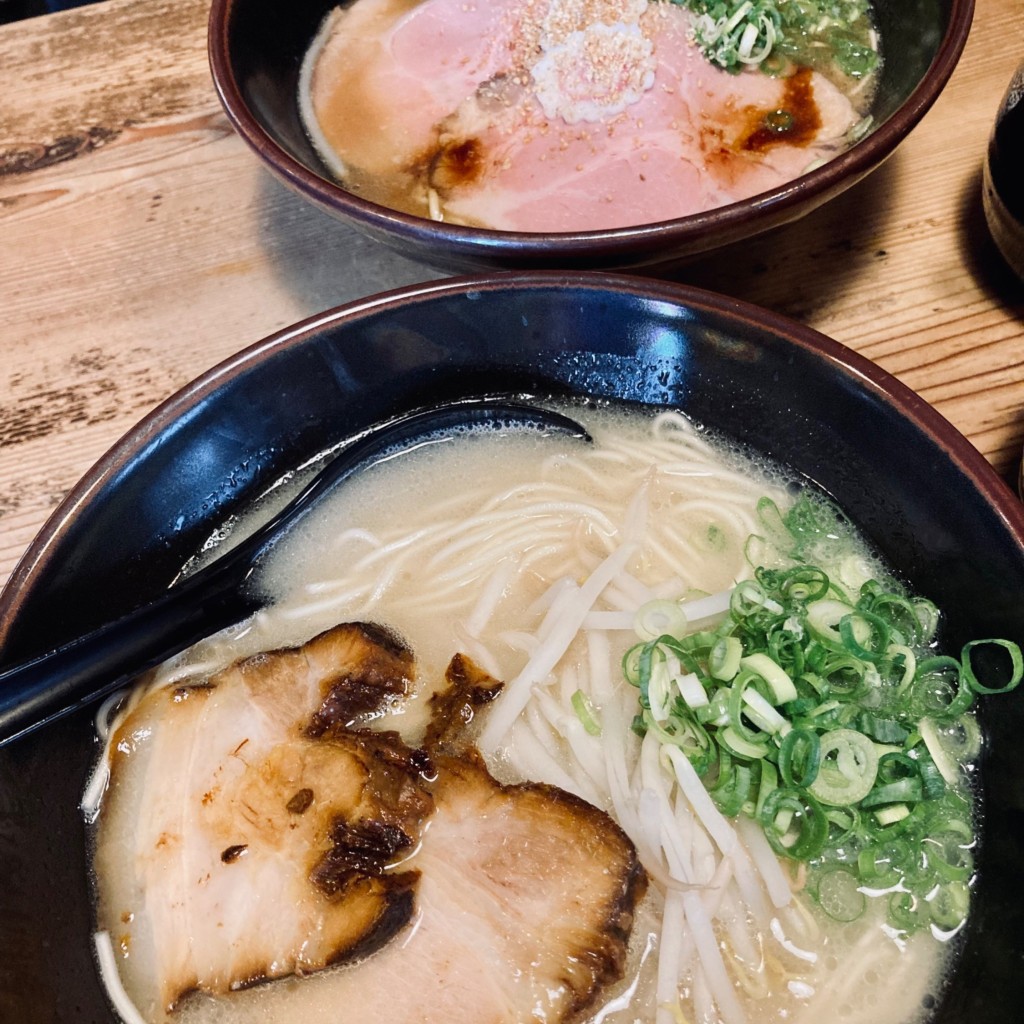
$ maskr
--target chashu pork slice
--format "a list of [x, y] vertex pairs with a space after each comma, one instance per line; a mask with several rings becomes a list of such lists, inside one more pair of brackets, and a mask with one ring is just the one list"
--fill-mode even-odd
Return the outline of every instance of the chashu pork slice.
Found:
[[340, 990], [334, 997], [347, 1007], [345, 1021], [389, 1020], [392, 1024], [477, 1024], [484, 1022], [562, 1021], [592, 1005], [602, 987], [622, 976], [635, 905], [647, 886], [632, 844], [604, 813], [557, 788], [532, 784], [502, 786], [472, 757], [437, 759], [439, 777], [433, 793], [438, 804], [418, 854], [409, 864], [421, 873], [416, 895], [417, 926], [358, 965], [337, 972]]
[[333, 11], [324, 27], [324, 42], [314, 64], [309, 87], [311, 111], [306, 121], [344, 168], [356, 167], [368, 174], [391, 173], [422, 158], [434, 144], [436, 123], [451, 113], [481, 83], [508, 68], [509, 51], [516, 46], [510, 14], [521, 0], [489, 0], [485, 3], [441, 4], [403, 0], [360, 0]]
[[121, 982], [148, 1022], [198, 1021], [212, 999], [220, 1023], [445, 1022], [562, 1022], [593, 1004], [607, 984], [621, 977], [635, 905], [646, 888], [646, 876], [627, 837], [605, 813], [560, 790], [539, 784], [502, 785], [491, 776], [473, 749], [463, 751], [465, 726], [502, 688], [467, 659], [453, 658], [444, 688], [431, 698], [425, 750], [410, 748], [395, 731], [367, 731], [363, 720], [389, 706], [407, 686], [413, 670], [407, 651], [381, 630], [352, 624], [328, 631], [301, 648], [257, 656], [230, 667], [199, 686], [149, 690], [125, 715], [112, 737], [111, 783], [99, 821], [95, 856], [100, 924], [111, 936]]
[[345, 729], [408, 689], [412, 668], [410, 653], [374, 626], [348, 625], [326, 632], [301, 648], [260, 655], [231, 666], [202, 685], [150, 690], [118, 724], [111, 746], [111, 781], [97, 829], [95, 859], [101, 928], [109, 931], [126, 989], [148, 1020], [160, 1019], [193, 990], [221, 993], [267, 979], [309, 972], [376, 947], [407, 922], [411, 912], [415, 875], [396, 867], [414, 847], [434, 802], [424, 786], [425, 757], [392, 735]]
[[630, 841], [604, 813], [562, 790], [539, 784], [499, 785], [476, 755], [436, 755], [435, 810], [419, 849], [406, 866], [418, 872], [415, 918], [387, 944], [362, 960], [305, 978], [238, 992], [225, 998], [219, 1019], [227, 1024], [366, 1024], [371, 1021], [410, 1024], [554, 1024], [597, 1009], [607, 983], [621, 978], [635, 906], [645, 891], [647, 880]]
[[[546, 116], [535, 99], [524, 100], [513, 116], [496, 117], [477, 95], [470, 96], [442, 126], [443, 145], [431, 175], [448, 219], [513, 231], [584, 231], [617, 228], [688, 216], [736, 202], [778, 187], [842, 151], [846, 134], [859, 118], [849, 100], [822, 74], [803, 71], [794, 83], [753, 70], [734, 75], [709, 64], [695, 43], [687, 12], [671, 4], [654, 4], [640, 21], [652, 42], [656, 68], [653, 86], [636, 102], [599, 122], [568, 123]], [[806, 122], [805, 130], [756, 143], [752, 136], [767, 114], [789, 109]], [[455, 153], [458, 174], [445, 173], [449, 153]], [[433, 3], [454, 3], [458, 0], [427, 0]], [[473, 158], [467, 172], [465, 153]]]
[[[381, 201], [449, 221], [511, 231], [571, 232], [613, 229], [696, 214], [777, 188], [845, 149], [847, 133], [860, 118], [848, 98], [822, 74], [808, 71], [794, 83], [753, 70], [735, 75], [709, 64], [694, 40], [691, 14], [678, 5], [628, 0], [361, 0], [337, 13], [315, 63], [306, 118], [314, 138], [341, 177], [358, 191], [369, 178], [395, 197]], [[780, 111], [800, 130], [758, 132], [765, 118]], [[428, 185], [439, 206], [430, 213]]]

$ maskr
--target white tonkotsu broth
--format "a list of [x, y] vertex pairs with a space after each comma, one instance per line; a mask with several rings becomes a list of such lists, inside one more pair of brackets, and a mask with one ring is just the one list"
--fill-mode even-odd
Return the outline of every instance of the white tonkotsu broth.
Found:
[[[870, 913], [849, 926], [829, 922], [799, 891], [800, 879], [783, 870], [757, 826], [721, 816], [682, 756], [673, 777], [660, 761], [657, 747], [630, 731], [638, 693], [621, 678], [620, 656], [635, 641], [631, 613], [653, 597], [699, 599], [750, 575], [743, 544], [756, 529], [755, 504], [764, 494], [787, 506], [786, 480], [713, 442], [675, 413], [654, 417], [573, 410], [595, 436], [592, 446], [564, 438], [479, 436], [431, 446], [382, 464], [352, 481], [277, 551], [264, 579], [276, 602], [245, 625], [205, 642], [159, 669], [154, 686], [200, 677], [241, 656], [305, 640], [337, 622], [368, 619], [397, 629], [415, 651], [421, 692], [388, 728], [414, 722], [453, 654], [463, 652], [507, 685], [502, 697], [480, 715], [478, 742], [496, 776], [544, 781], [575, 793], [613, 815], [635, 844], [652, 881], [637, 918], [627, 974], [592, 1020], [657, 1024], [819, 1024], [907, 1024], [921, 1019], [923, 1002], [940, 984], [945, 949], [926, 933], [907, 939]], [[217, 999], [188, 999], [174, 1016], [187, 1024], [300, 1021], [310, 1024], [346, 1019], [331, 997], [331, 978], [342, 966], [302, 979], [273, 983]], [[599, 737], [587, 732], [570, 704], [578, 689], [588, 696], [602, 725]]]

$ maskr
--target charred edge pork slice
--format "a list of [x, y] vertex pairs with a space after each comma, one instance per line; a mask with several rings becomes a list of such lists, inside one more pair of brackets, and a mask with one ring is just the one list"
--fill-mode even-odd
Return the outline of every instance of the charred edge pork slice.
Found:
[[401, 640], [383, 627], [366, 623], [347, 623], [329, 629], [300, 646], [259, 654], [236, 663], [210, 680], [215, 685], [239, 675], [257, 697], [266, 687], [282, 714], [308, 723], [309, 734], [316, 737], [333, 728], [346, 727], [379, 715], [409, 695], [414, 675], [414, 655]]
[[[303, 648], [255, 656], [218, 674], [203, 686], [149, 692], [117, 728], [111, 785], [101, 816], [96, 853], [101, 925], [111, 932], [126, 989], [149, 1020], [171, 1019], [187, 993], [197, 991], [225, 997], [246, 1016], [249, 998], [259, 998], [261, 1019], [439, 1024], [565, 1020], [591, 1005], [604, 985], [621, 975], [634, 907], [647, 883], [630, 841], [604, 813], [559, 790], [541, 785], [501, 786], [474, 753], [451, 755], [476, 706], [492, 698], [501, 686], [462, 656], [452, 660], [445, 690], [431, 701], [430, 753], [408, 747], [397, 733], [346, 728], [351, 715], [372, 714], [404, 689], [412, 671], [411, 657], [387, 635], [357, 624], [328, 631]], [[303, 984], [261, 986], [259, 996], [240, 991], [258, 981], [308, 974]], [[352, 704], [341, 691], [354, 677], [365, 684]], [[345, 961], [336, 972], [318, 969]]]
[[[119, 726], [113, 741], [110, 790], [98, 826], [96, 856], [102, 926], [111, 932], [129, 992], [153, 1018], [177, 1004], [189, 991], [222, 992], [293, 973], [303, 974], [376, 948], [410, 919], [415, 873], [394, 868], [415, 847], [434, 805], [423, 778], [433, 772], [425, 753], [407, 747], [396, 734], [335, 729], [333, 714], [346, 703], [335, 692], [353, 678], [361, 683], [360, 711], [379, 706], [367, 696], [375, 686], [386, 701], [406, 687], [412, 669], [409, 653], [374, 628], [358, 625], [331, 630], [298, 649], [255, 656], [220, 673], [203, 686], [157, 690], [147, 694]], [[308, 734], [311, 719], [325, 726], [321, 736]]]
[[456, 742], [472, 721], [477, 708], [491, 702], [499, 695], [504, 684], [496, 680], [480, 668], [466, 655], [456, 654], [452, 659], [446, 671], [446, 688], [430, 696], [429, 707], [431, 718], [425, 734], [424, 746], [429, 750], [445, 748]]
[[464, 936], [464, 955], [471, 964], [474, 957], [481, 972], [497, 971], [493, 1006], [507, 1011], [501, 1016], [483, 1012], [475, 1018], [523, 1022], [536, 1013], [544, 1021], [561, 1021], [591, 1006], [603, 986], [622, 977], [635, 906], [646, 890], [647, 878], [631, 841], [606, 813], [562, 790], [542, 784], [501, 785], [487, 771], [479, 757], [468, 754], [458, 758], [438, 756], [436, 765], [439, 775], [434, 791], [437, 809], [420, 856], [410, 864], [422, 873], [417, 899], [425, 917], [429, 906], [441, 921], [448, 912], [451, 927], [465, 915], [473, 915], [478, 925]]
[[263, 1024], [364, 1024], [375, 1021], [406, 1024], [557, 1024], [596, 1009], [604, 987], [622, 976], [634, 909], [648, 883], [630, 841], [604, 813], [560, 790], [540, 784], [501, 786], [471, 753], [463, 757], [435, 756], [438, 777], [432, 787], [437, 810], [425, 831], [420, 848], [405, 866], [418, 872], [415, 918], [401, 934], [368, 958], [304, 980], [231, 995], [230, 1022], [258, 1020]]

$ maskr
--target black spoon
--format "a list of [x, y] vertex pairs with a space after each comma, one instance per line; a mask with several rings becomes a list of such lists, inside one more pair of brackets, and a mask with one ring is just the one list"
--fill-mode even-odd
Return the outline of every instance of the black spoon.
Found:
[[262, 607], [264, 600], [256, 587], [246, 586], [259, 564], [275, 544], [330, 491], [360, 469], [392, 453], [433, 438], [439, 440], [469, 429], [530, 430], [545, 435], [567, 435], [590, 441], [587, 431], [572, 419], [549, 410], [511, 401], [469, 401], [427, 409], [384, 424], [340, 450], [299, 494], [257, 531], [198, 571], [176, 583], [154, 601], [51, 652], [0, 673], [0, 746], [117, 689], [129, 680], [202, 639], [249, 616]]

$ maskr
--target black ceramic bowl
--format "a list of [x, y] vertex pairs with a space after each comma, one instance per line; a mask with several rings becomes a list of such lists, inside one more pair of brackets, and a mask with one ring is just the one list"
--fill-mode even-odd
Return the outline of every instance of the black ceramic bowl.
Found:
[[300, 122], [297, 97], [300, 62], [325, 14], [340, 0], [305, 0], [300, 4], [283, 4], [268, 0], [213, 0], [209, 25], [209, 53], [214, 82], [230, 121], [267, 167], [297, 194], [406, 255], [443, 268], [602, 268], [659, 267], [798, 219], [857, 182], [889, 156], [935, 101], [950, 76], [966, 42], [974, 5], [973, 0], [874, 0], [886, 55], [874, 108], [877, 129], [843, 155], [787, 185], [755, 197], [704, 213], [654, 224], [604, 231], [573, 233], [518, 233], [462, 227], [396, 212], [349, 193], [337, 183], [312, 146]]
[[[403, 410], [445, 399], [488, 394], [575, 395], [681, 408], [693, 418], [785, 463], [832, 494], [907, 579], [946, 610], [950, 644], [981, 636], [1024, 638], [1024, 510], [975, 449], [927, 404], [869, 362], [810, 330], [742, 303], [694, 290], [626, 277], [540, 272], [527, 275], [502, 274], [422, 286], [359, 302], [282, 332], [210, 371], [156, 410], [111, 450], [71, 493], [34, 541], [0, 599], [0, 665], [35, 655], [159, 593], [216, 526], [289, 468], [360, 429]], [[92, 968], [85, 831], [77, 809], [94, 749], [90, 710], [70, 717], [0, 750], [0, 1019], [21, 1024], [112, 1020]], [[988, 737], [982, 776], [986, 823], [978, 859], [978, 890], [958, 970], [933, 1017], [934, 1024], [1012, 1024], [1024, 1002], [1024, 899], [1018, 886], [1024, 857], [1024, 771], [1018, 754], [1024, 729], [1024, 694], [994, 699], [981, 710]]]

